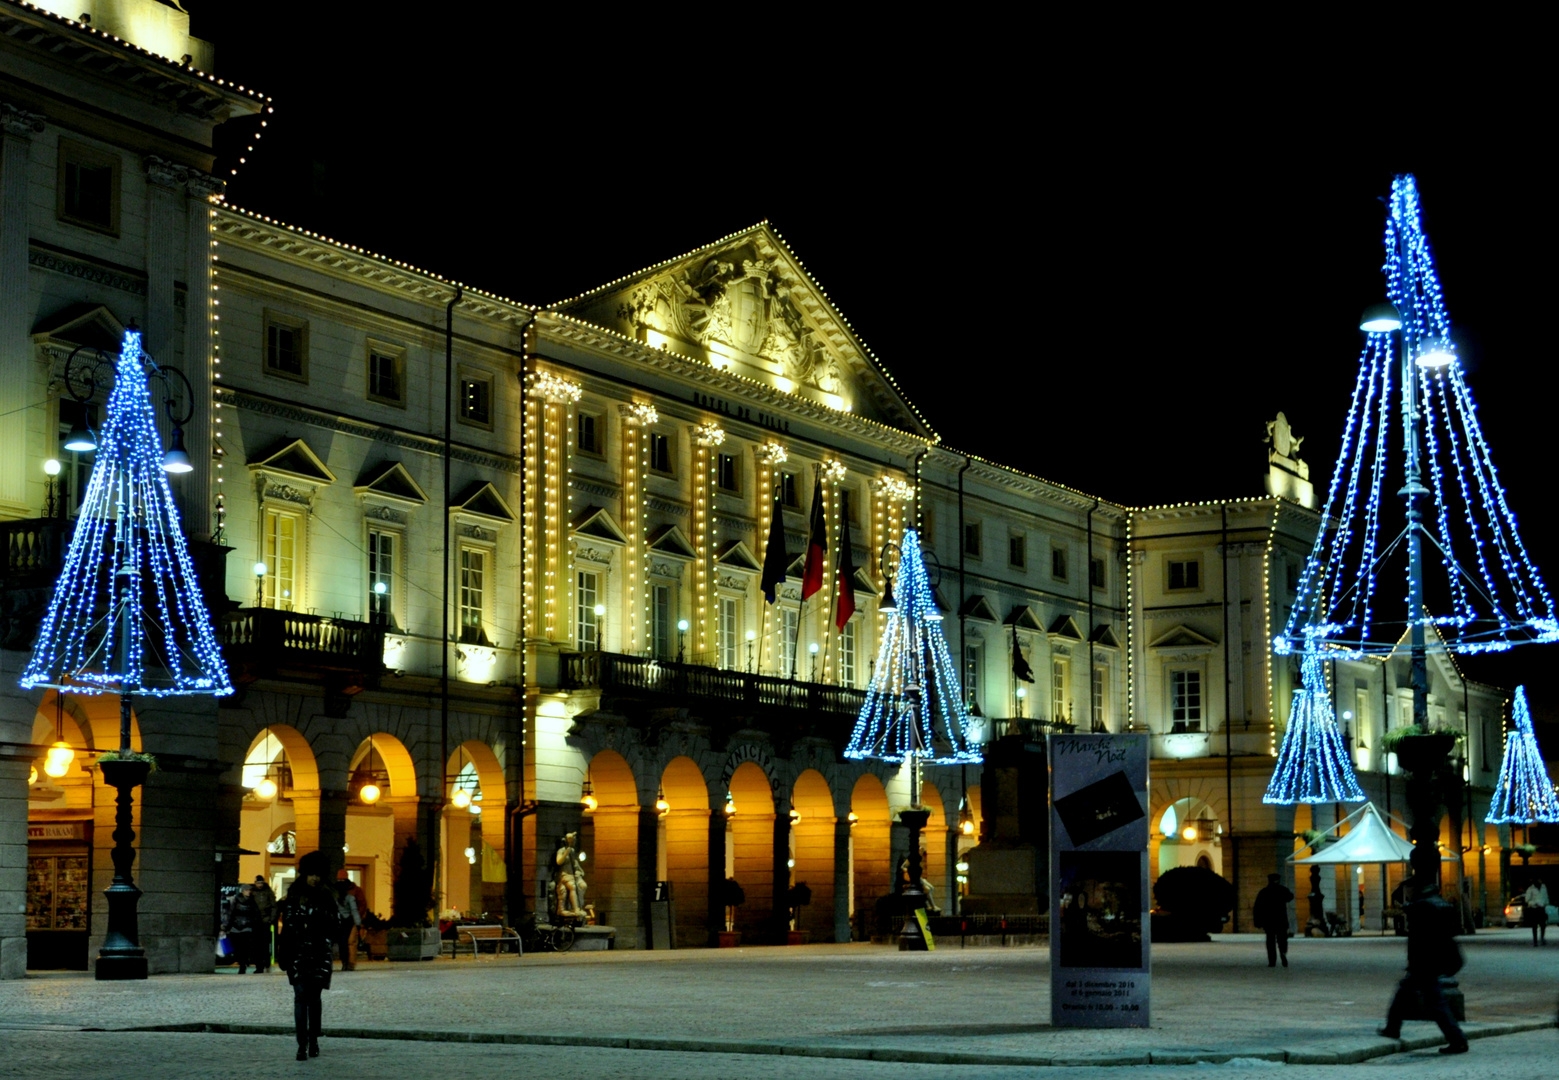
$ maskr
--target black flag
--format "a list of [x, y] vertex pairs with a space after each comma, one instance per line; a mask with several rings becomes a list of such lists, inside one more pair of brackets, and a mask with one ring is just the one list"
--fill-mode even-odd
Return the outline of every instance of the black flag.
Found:
[[1016, 678], [1025, 682], [1031, 683], [1035, 682], [1031, 666], [1023, 657], [1018, 641], [1016, 624], [1014, 623], [1012, 629], [1012, 637], [1013, 673]]

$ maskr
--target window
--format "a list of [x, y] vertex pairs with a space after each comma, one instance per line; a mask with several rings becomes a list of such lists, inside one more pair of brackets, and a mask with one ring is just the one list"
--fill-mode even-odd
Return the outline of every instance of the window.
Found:
[[785, 508], [799, 509], [800, 505], [796, 474], [791, 472], [781, 472], [779, 481], [780, 501]]
[[369, 610], [375, 622], [393, 627], [398, 625], [394, 615], [395, 581], [395, 553], [397, 533], [372, 528], [368, 534], [368, 584]]
[[119, 233], [120, 159], [117, 155], [62, 138], [59, 143], [57, 194], [57, 215], [62, 221], [115, 235]]
[[855, 687], [857, 678], [856, 661], [857, 622], [853, 619], [845, 624], [840, 633], [839, 640], [839, 684], [846, 687]]
[[1090, 586], [1095, 589], [1106, 589], [1105, 566], [1105, 560], [1101, 558], [1091, 558], [1089, 565]]
[[267, 508], [265, 512], [262, 551], [266, 572], [261, 583], [261, 607], [293, 611], [296, 601], [296, 586], [298, 578], [302, 519], [299, 515], [283, 510]]
[[979, 708], [982, 695], [983, 644], [966, 644], [963, 651], [963, 687], [966, 706], [971, 710]]
[[1013, 569], [1026, 569], [1026, 536], [1022, 534], [1009, 534], [1009, 564]]
[[649, 466], [652, 471], [668, 475], [674, 473], [672, 458], [672, 442], [670, 434], [652, 431], [649, 435]]
[[459, 418], [464, 422], [479, 426], [490, 427], [492, 423], [492, 379], [488, 376], [482, 375], [462, 374], [459, 383]]
[[599, 415], [580, 411], [576, 417], [576, 447], [579, 452], [597, 456], [604, 455], [604, 419]]
[[1095, 666], [1092, 670], [1090, 700], [1090, 714], [1092, 729], [1097, 732], [1106, 731], [1106, 715], [1105, 710], [1108, 688], [1108, 671], [1104, 666]]
[[462, 547], [460, 554], [459, 620], [461, 642], [475, 644], [489, 644], [485, 630], [486, 568], [487, 554], [484, 550]]
[[1167, 589], [1172, 590], [1194, 590], [1200, 588], [1200, 565], [1198, 560], [1180, 560], [1170, 559], [1167, 564]]
[[1052, 547], [1051, 554], [1051, 575], [1054, 580], [1064, 581], [1068, 580], [1068, 554], [1066, 549], [1058, 547]]
[[602, 648], [600, 621], [594, 610], [600, 599], [600, 575], [594, 572], [578, 571], [576, 582], [576, 641], [580, 651], [594, 651]]
[[368, 349], [368, 398], [378, 402], [400, 406], [405, 404], [404, 354], [399, 350], [370, 343]]
[[650, 651], [653, 658], [665, 660], [673, 659], [675, 653], [676, 594], [673, 585], [657, 584], [651, 587]]
[[963, 547], [966, 555], [977, 557], [981, 555], [981, 527], [979, 523], [966, 523], [964, 528]]
[[718, 623], [717, 628], [718, 666], [728, 670], [736, 670], [740, 663], [738, 654], [739, 650], [740, 604], [738, 599], [730, 597], [719, 597], [718, 602]]
[[861, 501], [857, 496], [857, 491], [850, 489], [842, 489], [840, 493], [847, 510], [847, 520], [853, 525], [860, 525], [859, 511], [858, 507]]
[[1285, 564], [1286, 575], [1285, 578], [1287, 591], [1292, 593], [1297, 591], [1299, 583], [1300, 572], [1300, 568], [1297, 563], [1290, 561]]
[[1370, 704], [1371, 694], [1366, 683], [1356, 684], [1352, 734], [1356, 761], [1359, 769], [1364, 770], [1370, 768], [1370, 754], [1369, 745], [1375, 736], [1369, 729]]
[[266, 311], [265, 318], [265, 356], [264, 369], [267, 374], [302, 382], [308, 382], [307, 323]]
[[1052, 720], [1061, 723], [1070, 722], [1072, 712], [1069, 683], [1069, 663], [1064, 660], [1052, 660]]
[[1179, 670], [1171, 673], [1171, 714], [1172, 730], [1199, 730], [1202, 719], [1202, 679], [1200, 670]]
[[64, 449], [64, 444], [72, 432], [79, 427], [98, 433], [102, 430], [97, 405], [80, 403], [65, 394], [59, 398], [59, 459], [62, 469], [57, 479], [56, 504], [63, 515], [73, 517], [78, 514], [95, 461], [95, 451], [73, 451]]
[[796, 665], [798, 642], [799, 608], [784, 608], [781, 622], [780, 661], [780, 677], [791, 678]]
[[740, 492], [740, 469], [739, 462], [736, 456], [732, 454], [719, 453], [717, 459], [717, 485], [720, 490], [734, 494]]

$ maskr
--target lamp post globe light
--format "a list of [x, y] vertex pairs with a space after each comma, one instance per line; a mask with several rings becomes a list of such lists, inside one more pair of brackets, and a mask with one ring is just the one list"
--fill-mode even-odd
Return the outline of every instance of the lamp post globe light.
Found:
[[[101, 980], [145, 979], [148, 960], [138, 941], [138, 889], [134, 883], [133, 793], [151, 771], [155, 760], [132, 747], [132, 699], [187, 695], [224, 695], [233, 692], [166, 477], [193, 467], [183, 448], [182, 427], [193, 415], [193, 390], [177, 369], [158, 365], [141, 350], [141, 333], [132, 325], [127, 329], [116, 360], [96, 350], [76, 349], [66, 362], [64, 386], [84, 406], [102, 389], [109, 391], [101, 433], [73, 430], [66, 448], [97, 451], [88, 485], [80, 498], [81, 514], [20, 684], [24, 688], [47, 687], [74, 694], [117, 694], [120, 708], [120, 745], [98, 758], [105, 782], [116, 789], [112, 884], [107, 888], [108, 927], [94, 970]], [[158, 379], [174, 434], [173, 448], [165, 454], [158, 438], [149, 380]]]

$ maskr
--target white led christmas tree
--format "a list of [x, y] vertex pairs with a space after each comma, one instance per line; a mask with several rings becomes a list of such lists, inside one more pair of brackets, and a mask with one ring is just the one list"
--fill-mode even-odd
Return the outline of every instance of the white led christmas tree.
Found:
[[93, 467], [71, 543], [21, 683], [23, 687], [53, 686], [75, 694], [117, 693], [123, 697], [232, 693], [232, 688], [195, 573], [167, 477], [146, 372], [161, 373], [141, 349], [141, 334], [133, 327], [125, 332]]
[[1294, 692], [1292, 708], [1276, 765], [1263, 800], [1270, 804], [1327, 803], [1364, 801], [1364, 797], [1337, 727], [1321, 661], [1307, 654], [1302, 663], [1302, 687]]
[[1533, 729], [1524, 686], [1518, 686], [1515, 692], [1512, 727], [1507, 733], [1503, 761], [1485, 822], [1489, 824], [1524, 823], [1559, 823], [1559, 802], [1541, 757]]
[[936, 609], [915, 529], [904, 533], [896, 583], [898, 591], [897, 608], [888, 617], [868, 691], [844, 757], [856, 759], [868, 758], [892, 762], [969, 763], [982, 761], [980, 750], [971, 746], [967, 735], [968, 719], [952, 659], [941, 626], [941, 613]]

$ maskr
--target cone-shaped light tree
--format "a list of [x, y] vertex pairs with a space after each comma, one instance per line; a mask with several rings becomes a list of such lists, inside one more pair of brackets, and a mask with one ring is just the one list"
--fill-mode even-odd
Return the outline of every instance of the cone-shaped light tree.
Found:
[[1294, 692], [1291, 712], [1274, 771], [1262, 801], [1271, 804], [1311, 804], [1364, 801], [1364, 796], [1337, 727], [1321, 661], [1315, 656], [1305, 656], [1302, 667], [1302, 686]]
[[1518, 686], [1515, 692], [1512, 725], [1507, 733], [1502, 765], [1485, 822], [1489, 824], [1530, 823], [1559, 823], [1559, 801], [1539, 751], [1523, 686]]
[[[224, 695], [233, 691], [188, 550], [166, 472], [191, 468], [176, 425], [172, 452], [165, 456], [156, 427], [148, 376], [160, 379], [173, 415], [174, 388], [181, 383], [189, 406], [190, 385], [175, 369], [160, 367], [142, 352], [140, 332], [129, 327], [116, 362], [97, 452], [72, 539], [21, 684], [28, 688], [47, 686], [72, 694], [119, 694], [121, 745], [98, 761], [106, 782], [117, 788], [113, 882], [107, 890], [108, 921], [95, 972], [99, 979], [145, 979], [148, 961], [138, 942], [138, 890], [133, 881], [133, 790], [146, 779], [152, 764], [147, 755], [135, 753], [130, 739], [133, 696]], [[88, 400], [106, 377], [106, 359], [77, 369], [68, 363], [65, 381], [73, 394]], [[79, 369], [90, 389], [78, 395], [75, 374]]]

